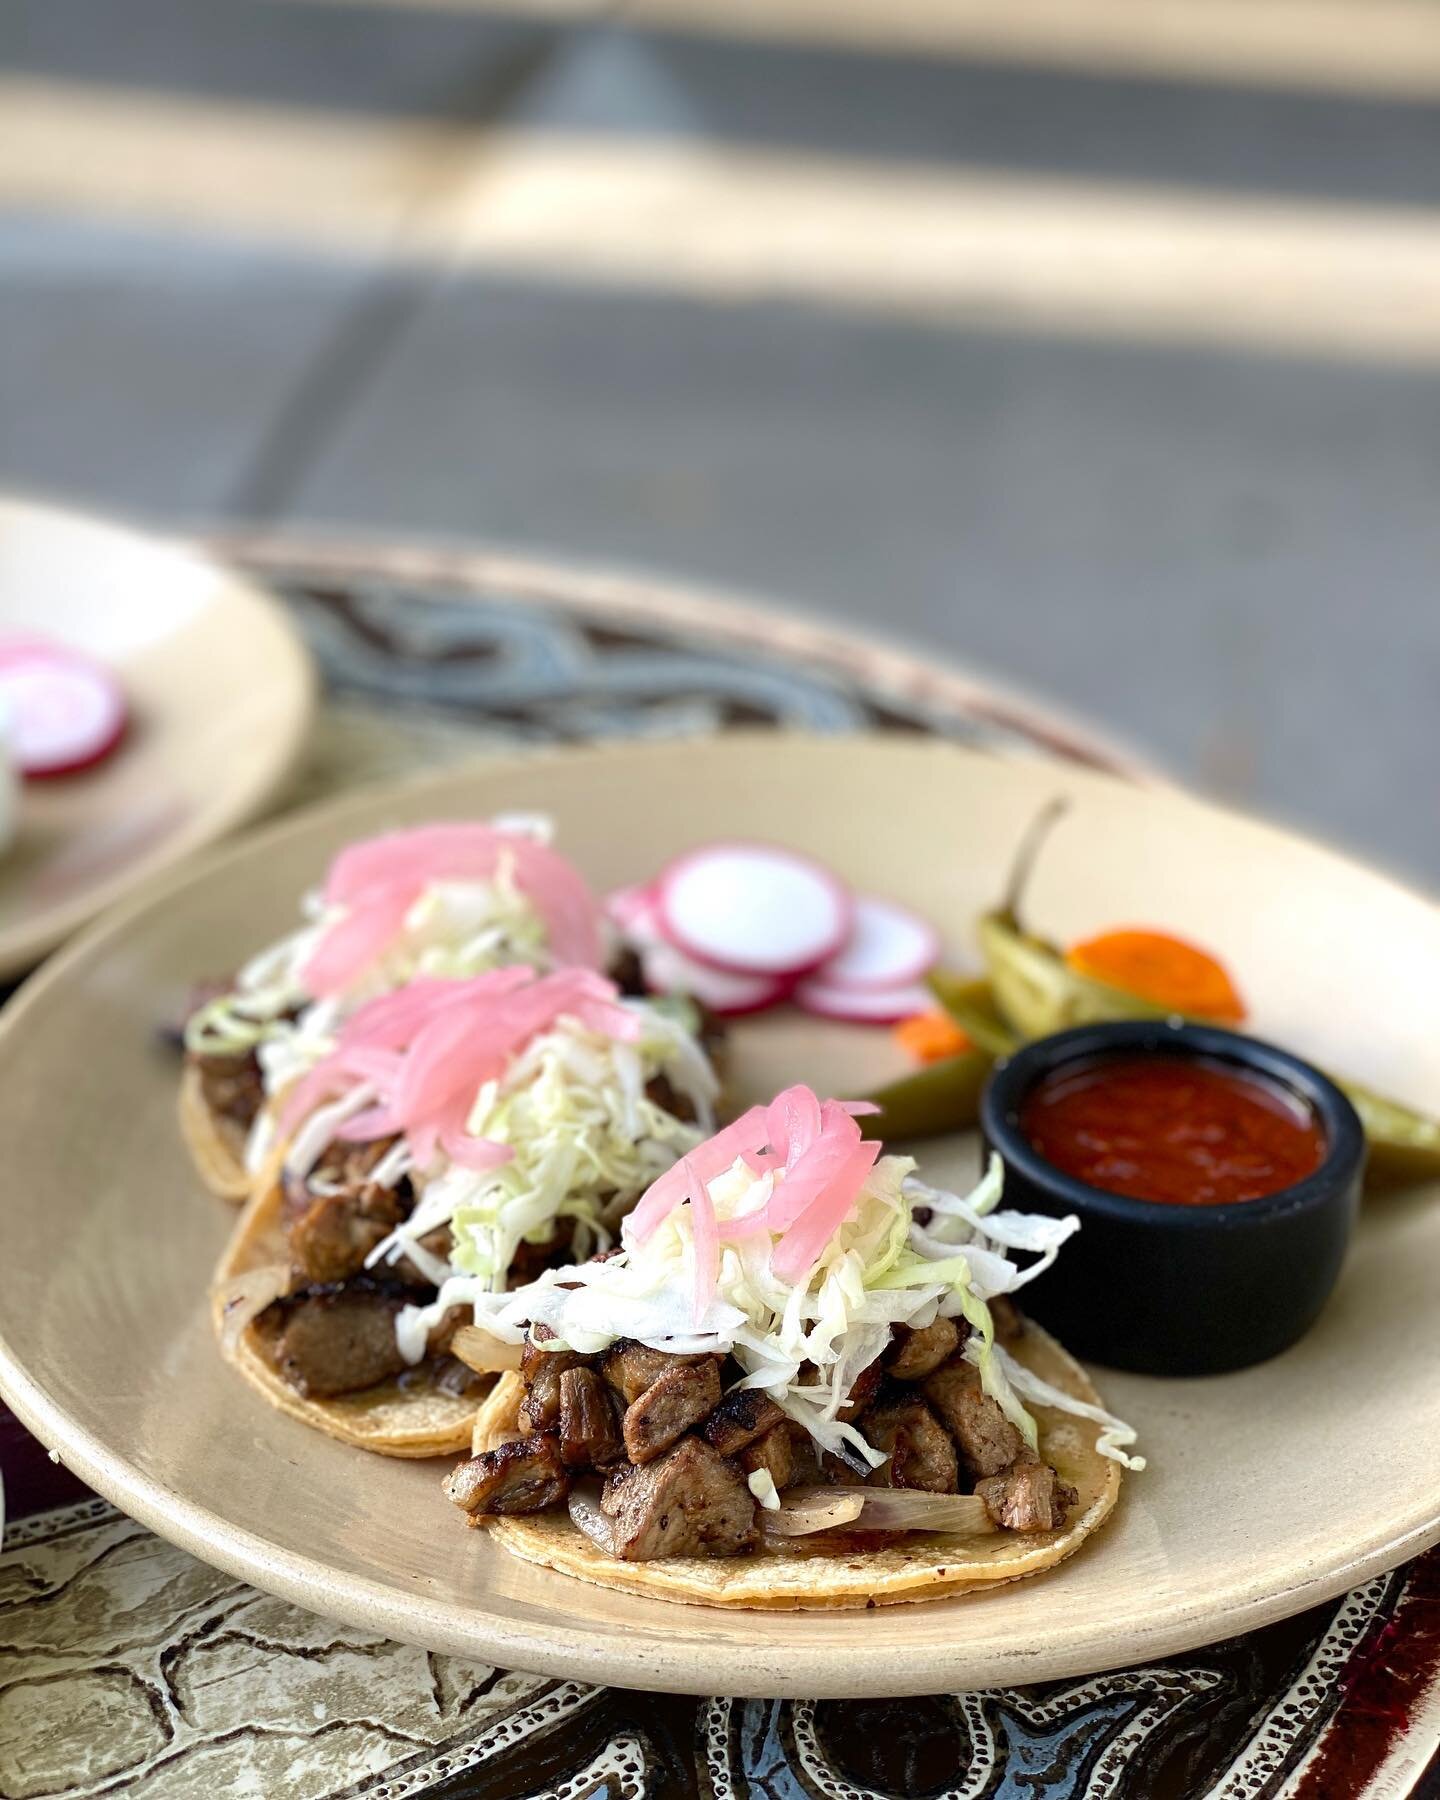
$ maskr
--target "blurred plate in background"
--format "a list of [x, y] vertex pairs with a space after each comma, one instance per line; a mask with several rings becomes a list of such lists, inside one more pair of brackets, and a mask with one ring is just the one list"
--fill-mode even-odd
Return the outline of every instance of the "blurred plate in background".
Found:
[[126, 529], [24, 502], [0, 499], [0, 634], [37, 634], [82, 649], [108, 666], [124, 689], [132, 718], [122, 746], [91, 770], [23, 786], [14, 840], [0, 852], [0, 978], [19, 976], [81, 924], [152, 873], [253, 816], [285, 777], [303, 742], [313, 709], [314, 681], [308, 656], [278, 605], [222, 566]]

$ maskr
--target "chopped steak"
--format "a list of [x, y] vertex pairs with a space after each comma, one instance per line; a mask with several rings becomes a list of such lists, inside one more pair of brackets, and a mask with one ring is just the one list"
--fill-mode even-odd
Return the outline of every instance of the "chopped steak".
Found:
[[526, 1392], [519, 1419], [521, 1430], [552, 1430], [559, 1422], [561, 1401], [560, 1380], [565, 1371], [585, 1364], [588, 1359], [576, 1352], [568, 1350], [547, 1351], [528, 1338], [522, 1350], [520, 1373]]
[[777, 1425], [785, 1416], [779, 1406], [768, 1396], [756, 1389], [732, 1389], [719, 1403], [701, 1427], [701, 1435], [724, 1456], [733, 1455]]
[[738, 1459], [747, 1475], [763, 1469], [769, 1473], [778, 1491], [795, 1484], [795, 1461], [791, 1428], [788, 1421], [775, 1426], [763, 1436], [741, 1450]]
[[640, 1561], [677, 1556], [728, 1556], [750, 1550], [756, 1541], [755, 1503], [738, 1468], [698, 1437], [688, 1436], [661, 1458], [642, 1467], [627, 1468], [608, 1478], [602, 1494], [601, 1507], [614, 1523], [616, 1554], [624, 1560]]
[[1024, 1446], [1021, 1436], [994, 1399], [983, 1392], [977, 1368], [958, 1357], [934, 1372], [922, 1384], [922, 1391], [956, 1442], [968, 1472], [975, 1478], [995, 1475], [1009, 1467]]
[[633, 946], [623, 943], [611, 958], [609, 969], [609, 977], [624, 996], [643, 999], [649, 992], [645, 979], [640, 956]]
[[881, 1362], [877, 1360], [862, 1370], [851, 1385], [850, 1398], [840, 1409], [837, 1416], [841, 1421], [852, 1422], [858, 1419], [875, 1397], [880, 1387], [883, 1373]]
[[1053, 1529], [1063, 1526], [1069, 1508], [1077, 1503], [1077, 1491], [1059, 1480], [1055, 1470], [1027, 1447], [1007, 1471], [977, 1482], [975, 1491], [984, 1501], [993, 1520], [1004, 1528], [1020, 1532]]
[[885, 1359], [889, 1374], [897, 1380], [917, 1381], [930, 1374], [954, 1353], [960, 1342], [960, 1331], [955, 1321], [938, 1316], [930, 1325], [915, 1329], [901, 1326], [897, 1328], [894, 1341]]
[[212, 1113], [248, 1134], [264, 1101], [263, 1077], [254, 1050], [234, 1055], [187, 1053], [187, 1064], [198, 1072], [202, 1097]]
[[605, 1354], [601, 1364], [601, 1371], [607, 1381], [621, 1393], [628, 1407], [669, 1368], [696, 1363], [701, 1358], [694, 1356], [679, 1356], [653, 1349], [630, 1340], [620, 1340]]
[[327, 1397], [364, 1390], [397, 1375], [407, 1366], [395, 1339], [395, 1318], [405, 1298], [366, 1281], [352, 1281], [344, 1286], [303, 1291], [273, 1303], [257, 1320], [263, 1347], [282, 1378], [304, 1397]]
[[547, 1269], [572, 1260], [570, 1249], [573, 1237], [573, 1226], [570, 1220], [560, 1220], [547, 1238], [537, 1243], [522, 1242], [518, 1245], [508, 1272], [507, 1286], [513, 1289], [526, 1285], [537, 1278]]
[[890, 1460], [869, 1474], [869, 1486], [922, 1489], [934, 1493], [958, 1492], [958, 1466], [954, 1443], [931, 1409], [917, 1395], [902, 1392], [875, 1405], [866, 1415], [860, 1428], [873, 1448], [887, 1453]]
[[618, 1418], [616, 1397], [592, 1368], [577, 1366], [563, 1370], [559, 1378], [559, 1431], [562, 1460], [569, 1466], [602, 1468], [623, 1460], [624, 1446]]
[[697, 1120], [695, 1108], [688, 1096], [681, 1094], [664, 1073], [653, 1076], [646, 1088], [646, 1096], [657, 1106], [682, 1122], [693, 1123]]
[[1024, 1335], [1025, 1327], [1024, 1320], [1013, 1300], [1008, 1295], [997, 1295], [988, 1301], [996, 1341], [1005, 1345], [1012, 1344]]
[[565, 1498], [571, 1479], [561, 1460], [558, 1439], [551, 1433], [534, 1433], [472, 1457], [453, 1472], [443, 1484], [447, 1497], [473, 1518], [482, 1515], [537, 1513]]
[[337, 1282], [364, 1269], [365, 1259], [403, 1218], [403, 1211], [393, 1191], [366, 1184], [347, 1192], [314, 1194], [301, 1189], [302, 1201], [287, 1192], [287, 1209], [291, 1214], [289, 1244], [293, 1266], [309, 1283]]
[[721, 1399], [719, 1358], [712, 1356], [698, 1362], [672, 1367], [662, 1372], [626, 1410], [623, 1421], [624, 1448], [633, 1463], [649, 1463], [676, 1442], [685, 1432], [705, 1419]]

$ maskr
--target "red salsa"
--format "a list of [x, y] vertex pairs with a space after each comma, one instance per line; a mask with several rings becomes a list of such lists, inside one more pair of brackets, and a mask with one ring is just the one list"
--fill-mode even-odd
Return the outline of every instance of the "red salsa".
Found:
[[1195, 1056], [1162, 1053], [1101, 1055], [1058, 1068], [1038, 1082], [1022, 1103], [1019, 1124], [1030, 1144], [1052, 1165], [1098, 1189], [1125, 1196], [1180, 1205], [1214, 1205], [1259, 1198], [1292, 1186], [1316, 1171], [1326, 1150], [1323, 1130], [1311, 1107], [1280, 1083], [1221, 1061]]

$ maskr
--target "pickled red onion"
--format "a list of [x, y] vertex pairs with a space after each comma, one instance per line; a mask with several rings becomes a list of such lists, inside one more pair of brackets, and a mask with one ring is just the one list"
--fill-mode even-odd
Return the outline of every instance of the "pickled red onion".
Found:
[[308, 992], [322, 998], [342, 992], [390, 945], [417, 899], [431, 883], [492, 880], [508, 858], [516, 888], [530, 900], [545, 923], [552, 953], [559, 965], [597, 969], [603, 960], [598, 904], [582, 877], [568, 861], [527, 834], [504, 831], [485, 824], [433, 824], [386, 834], [347, 847], [333, 860], [322, 891], [326, 904], [342, 910], [342, 917], [325, 932], [302, 974]]
[[510, 1159], [509, 1147], [473, 1136], [465, 1128], [470, 1109], [483, 1084], [501, 1077], [511, 1059], [532, 1039], [565, 1015], [613, 1039], [634, 1042], [642, 1030], [636, 1015], [621, 1004], [614, 984], [589, 970], [570, 969], [537, 978], [529, 969], [505, 968], [465, 980], [422, 980], [361, 1007], [341, 1028], [335, 1050], [297, 1083], [281, 1109], [280, 1130], [288, 1134], [318, 1105], [363, 1085], [375, 1090], [376, 1100], [337, 1128], [338, 1140], [367, 1141], [392, 1134], [403, 1135], [416, 1166], [427, 1166], [439, 1150], [461, 1165], [482, 1170]]
[[[777, 1237], [771, 1264], [778, 1276], [798, 1283], [808, 1275], [826, 1245], [850, 1215], [882, 1148], [878, 1142], [864, 1142], [854, 1116], [874, 1109], [863, 1103], [820, 1101], [811, 1090], [800, 1084], [782, 1092], [768, 1107], [755, 1106], [697, 1148], [654, 1182], [625, 1222], [625, 1241], [642, 1244], [675, 1208], [688, 1202], [695, 1250], [697, 1320], [716, 1292], [719, 1244], [767, 1230]], [[775, 1173], [775, 1190], [763, 1207], [732, 1219], [717, 1219], [707, 1186], [740, 1160], [757, 1175]]]

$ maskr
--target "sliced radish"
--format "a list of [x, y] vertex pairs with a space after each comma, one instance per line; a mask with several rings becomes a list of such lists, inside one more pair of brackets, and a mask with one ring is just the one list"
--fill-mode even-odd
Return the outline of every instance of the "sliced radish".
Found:
[[925, 987], [917, 983], [908, 983], [889, 989], [842, 987], [827, 982], [816, 976], [803, 981], [793, 990], [792, 997], [797, 1006], [815, 1015], [851, 1023], [891, 1024], [934, 1007], [934, 998]]
[[761, 1011], [782, 1001], [789, 993], [789, 984], [779, 977], [728, 972], [696, 962], [669, 944], [659, 941], [644, 945], [640, 951], [642, 969], [647, 987], [657, 993], [680, 992], [688, 994], [719, 1016], [734, 1017]]
[[697, 962], [735, 973], [793, 977], [808, 972], [838, 953], [849, 937], [852, 915], [851, 896], [838, 879], [818, 863], [785, 849], [760, 843], [728, 843], [702, 848], [674, 861], [663, 870], [655, 885], [658, 924], [673, 945]]
[[843, 948], [816, 971], [816, 979], [829, 986], [867, 990], [896, 988], [920, 979], [939, 961], [940, 945], [938, 933], [925, 919], [896, 903], [873, 896], [855, 896], [852, 931]]
[[34, 638], [0, 639], [0, 711], [5, 715], [7, 740], [13, 760], [24, 775], [31, 777], [56, 776], [83, 769], [101, 760], [117, 746], [127, 725], [127, 707], [121, 690], [113, 675], [91, 659], [62, 645]]

